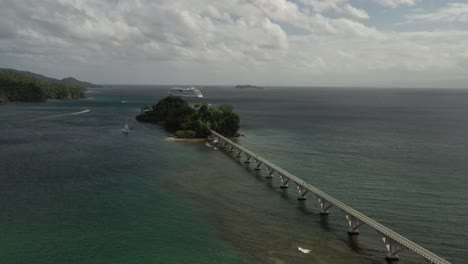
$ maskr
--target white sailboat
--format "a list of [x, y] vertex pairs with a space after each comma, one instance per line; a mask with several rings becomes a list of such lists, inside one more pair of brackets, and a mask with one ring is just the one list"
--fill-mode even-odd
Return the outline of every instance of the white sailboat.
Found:
[[126, 123], [124, 127], [124, 128], [121, 129], [122, 133], [127, 134], [131, 133], [130, 132], [130, 130], [127, 123]]

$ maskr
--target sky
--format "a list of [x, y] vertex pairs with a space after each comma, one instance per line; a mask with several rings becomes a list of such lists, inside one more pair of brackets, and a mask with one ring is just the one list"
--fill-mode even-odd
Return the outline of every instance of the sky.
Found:
[[72, 76], [84, 80], [102, 84], [172, 84], [225, 85], [248, 84], [271, 86], [331, 86], [468, 88], [468, 0], [448, 1], [436, 0], [94, 0], [0, 0], [0, 66], [31, 71], [57, 78]]

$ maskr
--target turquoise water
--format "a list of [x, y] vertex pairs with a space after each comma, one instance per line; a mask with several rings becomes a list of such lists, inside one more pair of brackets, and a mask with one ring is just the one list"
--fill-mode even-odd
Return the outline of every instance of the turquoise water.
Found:
[[[348, 238], [343, 214], [335, 210], [326, 219], [318, 216], [318, 206], [312, 197], [304, 203], [297, 202], [295, 190], [280, 191], [278, 180], [268, 181], [264, 176], [218, 150], [194, 143], [177, 143], [164, 140], [167, 134], [160, 126], [135, 122], [134, 118], [143, 104], [151, 104], [167, 95], [168, 87], [116, 86], [90, 90], [88, 99], [72, 101], [52, 101], [36, 104], [10, 104], [0, 106], [0, 147], [0, 201], [0, 257], [3, 263], [385, 263], [383, 245], [373, 230], [363, 227], [359, 238]], [[465, 230], [468, 222], [467, 163], [468, 93], [462, 90], [326, 89], [273, 88], [262, 90], [241, 90], [229, 88], [204, 87], [205, 100], [214, 105], [232, 102], [241, 116], [242, 137], [240, 143], [414, 241], [455, 263], [463, 263], [467, 256], [468, 241]], [[425, 263], [422, 259], [407, 252], [401, 254], [403, 263]], [[120, 130], [127, 120], [132, 131], [129, 136], [123, 135]], [[309, 255], [296, 250], [298, 246], [313, 250]]]
[[[193, 147], [164, 142], [165, 133], [157, 126], [141, 126], [130, 119], [134, 114], [134, 109], [121, 106], [120, 102], [112, 103], [113, 97], [97, 96], [93, 99], [78, 101], [52, 101], [42, 104], [10, 104], [2, 107], [0, 114], [2, 122], [1, 149], [1, 176], [0, 257], [3, 263], [194, 263], [243, 263], [243, 256], [235, 251], [231, 244], [223, 240], [218, 230], [205, 221], [205, 214], [200, 207], [177, 190], [171, 180], [182, 164], [188, 169], [201, 159]], [[125, 137], [120, 131], [127, 117], [134, 130], [131, 136]], [[70, 115], [90, 108], [88, 113]]]

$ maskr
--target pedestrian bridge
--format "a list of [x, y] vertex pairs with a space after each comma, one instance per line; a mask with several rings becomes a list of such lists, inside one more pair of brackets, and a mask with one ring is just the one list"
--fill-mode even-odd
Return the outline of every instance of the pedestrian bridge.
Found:
[[430, 263], [439, 264], [451, 264], [449, 262], [426, 249], [395, 232], [353, 208], [336, 199], [315, 187], [253, 152], [228, 139], [215, 131], [211, 131], [211, 135], [215, 144], [224, 149], [229, 153], [233, 153], [240, 159], [244, 158], [245, 163], [255, 162], [255, 170], [260, 170], [263, 166], [267, 172], [267, 178], [273, 178], [274, 174], [278, 176], [282, 183], [281, 188], [288, 188], [290, 183], [294, 183], [295, 187], [297, 188], [299, 200], [306, 200], [309, 195], [315, 195], [321, 208], [320, 215], [328, 215], [331, 208], [334, 207], [344, 211], [349, 228], [348, 235], [359, 235], [359, 226], [366, 224], [374, 229], [382, 239], [387, 252], [386, 259], [395, 261], [399, 259], [398, 253], [405, 249], [412, 251], [420, 256]]

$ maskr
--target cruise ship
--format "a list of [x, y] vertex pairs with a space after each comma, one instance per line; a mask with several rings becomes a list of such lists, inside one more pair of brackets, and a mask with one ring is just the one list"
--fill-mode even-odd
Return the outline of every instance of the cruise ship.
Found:
[[186, 88], [173, 87], [169, 92], [169, 94], [173, 96], [186, 97], [195, 97], [202, 98], [203, 96], [203, 95], [198, 89], [194, 87]]

